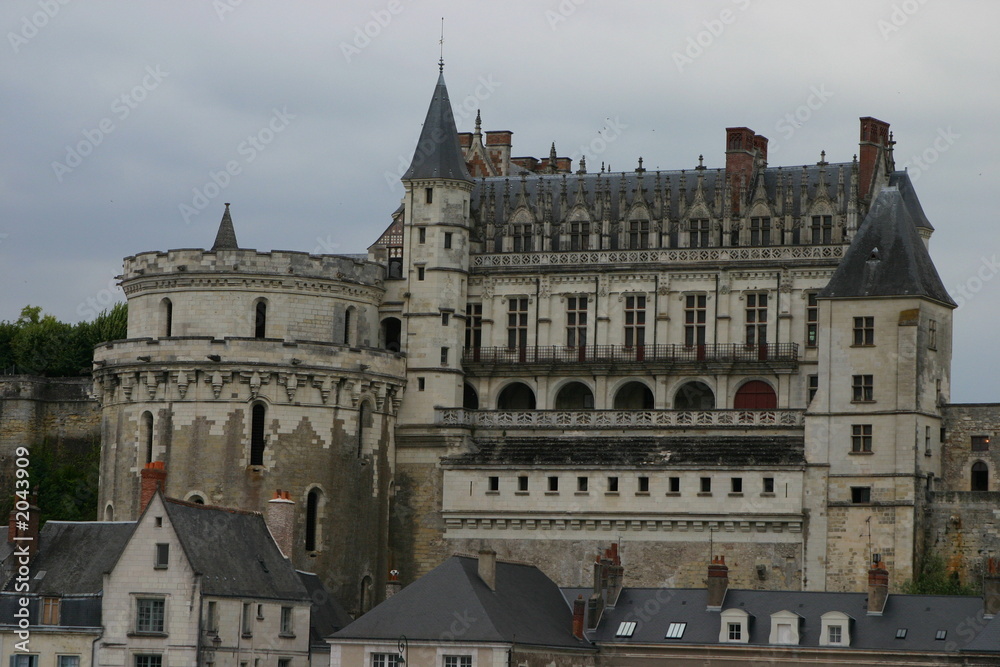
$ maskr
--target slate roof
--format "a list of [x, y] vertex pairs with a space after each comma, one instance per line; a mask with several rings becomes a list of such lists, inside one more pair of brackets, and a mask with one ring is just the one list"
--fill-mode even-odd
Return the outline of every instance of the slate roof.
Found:
[[452, 466], [507, 465], [605, 465], [671, 467], [681, 465], [730, 465], [735, 466], [758, 465], [787, 465], [804, 464], [804, 438], [800, 436], [765, 436], [757, 435], [735, 436], [629, 436], [615, 437], [569, 436], [545, 438], [515, 437], [474, 439], [475, 451], [445, 458], [441, 463]]
[[892, 296], [922, 296], [949, 306], [956, 305], [944, 287], [917, 228], [921, 223], [920, 218], [926, 219], [917, 201], [908, 177], [895, 175], [898, 186], [888, 186], [880, 191], [833, 276], [819, 296], [825, 298], [883, 297]]
[[442, 72], [439, 76], [410, 166], [403, 176], [403, 180], [438, 178], [471, 181], [459, 143], [453, 112]]
[[431, 640], [444, 643], [450, 638], [464, 642], [494, 642], [566, 648], [590, 649], [590, 643], [572, 636], [572, 614], [558, 587], [535, 566], [498, 561], [496, 565], [496, 591], [491, 591], [478, 575], [478, 559], [465, 556], [452, 556], [439, 566], [332, 636], [331, 640], [342, 639], [395, 640], [402, 634], [410, 640]]
[[907, 171], [897, 171], [890, 174], [888, 185], [899, 189], [903, 197], [904, 202], [914, 220], [917, 227], [927, 229], [933, 231], [934, 227], [927, 218], [917, 197], [911, 180]]
[[320, 579], [316, 574], [300, 571], [295, 571], [309, 595], [311, 602], [310, 644], [319, 644], [328, 649], [329, 645], [325, 643], [325, 637], [347, 626], [353, 620], [340, 604], [327, 590]]
[[230, 213], [230, 204], [226, 203], [224, 212], [217, 234], [216, 238], [211, 250], [214, 251], [225, 249], [239, 249], [232, 220]]
[[[102, 598], [98, 595], [88, 595], [81, 597], [62, 597], [60, 601], [60, 627], [85, 628], [102, 628]], [[0, 625], [16, 625], [16, 618], [14, 614], [20, 607], [19, 598], [23, 597], [24, 593], [2, 592], [0, 596]], [[29, 597], [28, 612], [30, 625], [40, 625], [40, 617], [41, 597]]]
[[[739, 609], [751, 614], [749, 645], [768, 646], [771, 613], [789, 611], [801, 616], [799, 647], [820, 647], [821, 617], [826, 612], [837, 611], [847, 614], [853, 621], [850, 628], [850, 649], [917, 652], [923, 654], [969, 650], [1000, 652], [1000, 622], [982, 620], [983, 600], [977, 597], [891, 594], [881, 616], [867, 616], [867, 592], [754, 591], [729, 589], [722, 610]], [[707, 594], [706, 589], [670, 589], [624, 588], [615, 607], [605, 611], [598, 628], [587, 636], [598, 643], [650, 644], [660, 645], [719, 644], [720, 612], [706, 612]], [[688, 623], [680, 639], [665, 639], [669, 623]], [[634, 633], [630, 638], [615, 638], [622, 621], [637, 621]], [[563, 588], [567, 602], [582, 592], [587, 597], [589, 589]], [[905, 638], [897, 640], [896, 635], [899, 628], [907, 629]], [[946, 630], [945, 640], [935, 639], [938, 630]]]
[[289, 562], [282, 555], [274, 541], [260, 513], [201, 505], [165, 498], [164, 506], [184, 551], [193, 569], [202, 575], [202, 588], [205, 595], [290, 600], [309, 600], [308, 591]]
[[[110, 571], [133, 531], [134, 522], [81, 522], [47, 521], [39, 533], [39, 550], [31, 565], [31, 593], [57, 596], [101, 593], [103, 587], [103, 574]], [[13, 590], [14, 579], [7, 582], [6, 590]]]

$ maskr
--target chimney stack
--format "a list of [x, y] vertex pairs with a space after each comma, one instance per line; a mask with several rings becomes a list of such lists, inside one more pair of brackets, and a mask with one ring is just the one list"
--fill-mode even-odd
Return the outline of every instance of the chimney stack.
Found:
[[478, 566], [478, 572], [479, 576], [492, 592], [496, 590], [496, 552], [490, 549], [483, 549], [479, 551]]
[[877, 169], [879, 156], [890, 146], [889, 135], [889, 123], [870, 117], [861, 117], [860, 122], [859, 169], [859, 196], [867, 201], [872, 194], [872, 188]]
[[584, 621], [586, 606], [586, 602], [580, 593], [577, 598], [573, 603], [573, 616], [572, 631], [574, 636], [579, 639], [584, 639]]
[[730, 189], [732, 211], [737, 214], [742, 212], [741, 189], [745, 186], [749, 188], [754, 171], [755, 159], [758, 149], [762, 149], [766, 154], [766, 138], [757, 136], [754, 131], [746, 127], [731, 127], [726, 129], [727, 136], [726, 151], [726, 166], [725, 171], [727, 184]]
[[385, 599], [387, 600], [401, 590], [402, 585], [399, 579], [399, 571], [395, 569], [390, 570], [388, 579], [386, 585]]
[[[29, 559], [34, 557], [38, 550], [40, 515], [40, 510], [37, 504], [37, 495], [33, 495], [30, 501], [25, 501], [15, 497], [15, 508], [9, 513], [8, 542], [15, 547], [27, 545]], [[19, 503], [28, 502], [28, 507], [26, 511], [17, 509]], [[24, 523], [24, 513], [29, 519]]]
[[728, 568], [725, 563], [724, 556], [713, 557], [713, 559], [708, 569], [707, 592], [708, 592], [707, 611], [721, 611], [722, 606], [728, 589]]
[[984, 617], [991, 618], [1000, 612], [1000, 560], [991, 557], [986, 560], [987, 571], [984, 577]]
[[880, 563], [880, 556], [874, 553], [872, 566], [868, 573], [868, 607], [867, 614], [871, 616], [881, 616], [883, 612], [888, 596], [889, 576], [888, 572]]
[[167, 475], [164, 461], [154, 461], [147, 464], [140, 472], [141, 478], [140, 504], [139, 511], [140, 513], [144, 511], [155, 494], [158, 489], [161, 493], [165, 493], [165, 483]]
[[276, 490], [274, 497], [268, 501], [265, 520], [275, 542], [286, 559], [292, 558], [294, 541], [295, 504], [288, 491]]

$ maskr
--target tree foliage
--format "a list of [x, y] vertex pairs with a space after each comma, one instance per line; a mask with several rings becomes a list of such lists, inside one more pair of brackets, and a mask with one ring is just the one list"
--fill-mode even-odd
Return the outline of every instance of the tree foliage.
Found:
[[0, 373], [37, 375], [49, 377], [71, 377], [89, 375], [91, 370], [94, 346], [103, 341], [123, 339], [127, 334], [127, 304], [119, 303], [103, 311], [93, 321], [70, 324], [58, 321], [54, 316], [43, 314], [42, 309], [36, 306], [27, 306], [22, 309], [20, 317], [14, 322], [0, 321]]
[[902, 587], [903, 593], [914, 594], [939, 595], [978, 595], [973, 587], [961, 582], [958, 572], [954, 571], [949, 572], [943, 557], [936, 554], [930, 553], [925, 556], [921, 568], [914, 580], [905, 582]]

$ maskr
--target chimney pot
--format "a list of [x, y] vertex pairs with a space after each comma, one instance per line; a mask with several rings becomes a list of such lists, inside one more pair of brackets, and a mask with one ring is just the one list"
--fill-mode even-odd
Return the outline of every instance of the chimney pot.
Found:
[[274, 497], [268, 501], [266, 510], [265, 521], [273, 537], [283, 556], [287, 559], [292, 558], [294, 541], [295, 502], [291, 500], [289, 492], [277, 490]]
[[867, 614], [881, 616], [884, 610], [888, 595], [889, 579], [889, 572], [877, 561], [875, 561], [868, 573], [868, 607]]
[[165, 493], [165, 484], [167, 476], [164, 461], [154, 461], [146, 464], [140, 473], [141, 478], [140, 499], [140, 513], [144, 511], [155, 494], [158, 489], [161, 493]]
[[402, 586], [401, 582], [399, 580], [399, 571], [395, 569], [390, 570], [388, 579], [386, 583], [386, 591], [385, 598], [388, 599], [400, 591]]
[[479, 576], [492, 592], [496, 590], [496, 552], [490, 549], [483, 549], [479, 551], [478, 566], [478, 572]]
[[708, 568], [708, 575], [707, 590], [708, 594], [707, 607], [708, 611], [717, 611], [721, 610], [728, 587], [728, 568], [725, 563], [724, 556], [717, 556], [712, 558], [712, 562]]
[[573, 614], [572, 629], [573, 635], [579, 639], [584, 639], [584, 624], [586, 608], [586, 602], [583, 598], [581, 593], [573, 603]]

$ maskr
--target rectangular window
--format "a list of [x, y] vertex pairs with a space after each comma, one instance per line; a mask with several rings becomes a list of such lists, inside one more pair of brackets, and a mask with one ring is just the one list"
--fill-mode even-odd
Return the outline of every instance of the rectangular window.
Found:
[[832, 216], [827, 215], [823, 216], [812, 216], [811, 222], [812, 240], [812, 244], [828, 244], [832, 243]]
[[711, 494], [711, 477], [700, 477], [700, 493]]
[[80, 655], [61, 655], [57, 657], [56, 667], [80, 667]]
[[871, 487], [851, 487], [851, 502], [855, 504], [867, 504], [871, 502]]
[[746, 345], [763, 345], [767, 343], [768, 299], [767, 293], [751, 293], [746, 294], [745, 320], [746, 324]]
[[38, 667], [38, 655], [11, 655], [11, 667]]
[[218, 618], [217, 601], [209, 601], [207, 605], [206, 618], [206, 631], [209, 633], [218, 633]]
[[935, 634], [935, 640], [945, 640], [947, 636], [947, 631], [945, 630], [937, 630]]
[[698, 248], [709, 247], [710, 243], [709, 239], [710, 227], [708, 219], [692, 219], [689, 223], [689, 247], [694, 248]]
[[400, 656], [396, 653], [373, 653], [371, 657], [372, 658], [371, 667], [396, 667], [400, 665]]
[[528, 337], [528, 298], [511, 298], [508, 303], [508, 321], [507, 325], [508, 343], [508, 348], [526, 348]]
[[423, 377], [419, 377], [417, 378], [418, 382], [418, 391], [424, 391], [425, 389], [425, 378]]
[[736, 494], [743, 494], [743, 482], [742, 478], [738, 477], [732, 477], [731, 480], [731, 493]]
[[137, 598], [136, 603], [136, 615], [135, 632], [140, 633], [164, 633], [164, 625], [165, 600], [160, 598]]
[[425, 188], [425, 203], [429, 204], [433, 203], [433, 188], [427, 187], [429, 188]]
[[764, 477], [763, 480], [762, 492], [766, 494], [774, 494], [775, 485], [774, 484], [774, 477]]
[[872, 453], [872, 425], [868, 424], [862, 425], [852, 425], [852, 453]]
[[453, 232], [444, 232], [444, 249], [452, 249], [452, 244]]
[[811, 374], [807, 376], [807, 380], [808, 402], [811, 402], [815, 396], [818, 390], [819, 378], [818, 374]]
[[588, 297], [567, 297], [566, 326], [566, 343], [568, 347], [585, 347], [587, 342], [587, 315]]
[[670, 477], [668, 481], [668, 485], [669, 493], [676, 494], [680, 493], [680, 477]]
[[449, 347], [440, 347], [440, 362], [443, 366], [448, 364], [449, 351]]
[[482, 319], [483, 307], [481, 303], [469, 303], [466, 307], [467, 316], [465, 326], [465, 345], [466, 349], [478, 349], [482, 347]]
[[512, 226], [513, 232], [513, 252], [529, 252], [533, 250], [532, 237], [532, 224], [516, 224]]
[[874, 317], [854, 317], [853, 338], [853, 345], [858, 346], [870, 346], [874, 345]]
[[616, 629], [615, 637], [631, 637], [636, 629], [637, 623], [636, 621], [624, 621], [619, 624], [617, 631]]
[[472, 667], [472, 657], [467, 655], [461, 655], [459, 656], [444, 656], [444, 660], [443, 667]]
[[650, 226], [649, 221], [630, 221], [628, 231], [628, 249], [645, 249], [649, 247], [649, 234]]
[[665, 637], [667, 639], [681, 639], [686, 629], [687, 622], [671, 622], [668, 627]]
[[929, 320], [928, 325], [928, 345], [929, 349], [936, 350], [937, 348], [937, 324], [936, 320]]
[[873, 391], [873, 375], [852, 375], [852, 401], [859, 402], [870, 402], [874, 400]]
[[425, 267], [421, 266], [417, 268], [417, 277], [418, 281], [424, 281], [425, 277]]
[[608, 477], [608, 489], [607, 489], [609, 493], [618, 493], [619, 489], [619, 481], [617, 476]]
[[558, 476], [548, 476], [548, 492], [558, 492], [559, 480]]
[[644, 476], [640, 476], [638, 479], [638, 493], [649, 493], [649, 477]]
[[645, 345], [646, 300], [646, 296], [625, 296], [625, 347], [630, 348]]
[[280, 658], [278, 661], [278, 667], [291, 667], [291, 659], [289, 658]]
[[241, 615], [241, 632], [243, 636], [249, 636], [252, 634], [251, 605], [250, 603], [243, 603]]
[[42, 612], [41, 625], [60, 625], [60, 599], [57, 597], [45, 597], [42, 601]]
[[293, 623], [293, 607], [281, 607], [280, 624], [280, 633], [283, 635], [292, 635], [294, 630]]
[[488, 476], [488, 490], [491, 492], [499, 492], [499, 476]]
[[577, 492], [587, 492], [589, 484], [589, 478], [585, 476], [581, 476], [577, 478]]
[[442, 322], [442, 326], [448, 326], [450, 321], [450, 313], [446, 312], [444, 312], [441, 316]]
[[585, 250], [589, 249], [590, 231], [590, 222], [572, 222], [569, 224], [570, 250]]
[[972, 451], [989, 451], [990, 436], [978, 435], [976, 436], [971, 436], [971, 447]]
[[529, 484], [527, 476], [518, 476], [518, 491], [525, 492], [529, 491]]
[[828, 644], [841, 644], [842, 640], [842, 627], [838, 625], [832, 625], [828, 627]]
[[818, 342], [818, 298], [816, 292], [811, 292], [807, 294], [806, 320], [806, 347], [812, 348], [817, 346]]
[[165, 569], [168, 567], [169, 555], [169, 544], [163, 543], [157, 543], [155, 546], [155, 556], [154, 569]]
[[769, 217], [762, 217], [758, 218], [751, 218], [750, 223], [750, 246], [763, 246], [770, 245], [771, 239], [771, 222]]
[[426, 227], [418, 227], [418, 242], [423, 245], [426, 241]]
[[162, 667], [162, 655], [144, 654], [146, 655], [134, 655], [134, 663], [135, 667]]
[[742, 627], [740, 623], [728, 623], [728, 637], [729, 641], [740, 641], [742, 637]]
[[705, 345], [706, 335], [707, 295], [686, 295], [685, 300], [684, 339], [686, 347]]
[[906, 638], [908, 629], [906, 628], [898, 628], [895, 637], [898, 639], [904, 639]]

